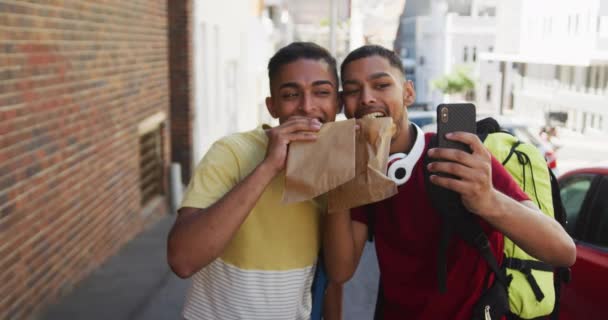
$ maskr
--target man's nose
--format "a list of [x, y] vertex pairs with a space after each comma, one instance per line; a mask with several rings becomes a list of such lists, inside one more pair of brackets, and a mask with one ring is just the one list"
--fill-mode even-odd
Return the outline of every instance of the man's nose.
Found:
[[371, 91], [372, 90], [366, 89], [362, 89], [361, 97], [361, 101], [362, 105], [372, 105], [376, 103], [376, 100]]
[[301, 112], [305, 113], [303, 114], [308, 114], [314, 111], [315, 107], [314, 100], [310, 94], [304, 94], [301, 99], [299, 108]]

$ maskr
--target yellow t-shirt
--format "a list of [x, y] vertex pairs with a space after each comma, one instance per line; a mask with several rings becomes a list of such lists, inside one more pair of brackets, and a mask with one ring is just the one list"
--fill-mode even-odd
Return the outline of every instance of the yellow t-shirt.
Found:
[[[306, 319], [310, 317], [311, 304], [310, 289], [320, 245], [320, 208], [314, 201], [310, 201], [286, 205], [281, 202], [284, 185], [284, 174], [279, 174], [268, 186], [221, 256], [193, 276], [193, 285], [187, 298], [184, 313], [185, 319]], [[198, 166], [182, 201], [182, 207], [206, 208], [216, 202], [253, 171], [264, 158], [267, 144], [267, 136], [260, 127], [254, 130], [225, 137], [214, 144]]]

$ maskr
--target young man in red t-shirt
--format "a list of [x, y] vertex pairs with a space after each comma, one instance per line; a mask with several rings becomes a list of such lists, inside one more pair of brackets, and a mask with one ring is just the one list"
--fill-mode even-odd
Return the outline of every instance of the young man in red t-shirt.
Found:
[[[453, 161], [429, 164], [430, 182], [459, 193], [466, 208], [477, 216], [490, 241], [493, 253], [500, 264], [503, 254], [503, 233], [536, 258], [555, 266], [571, 266], [575, 259], [575, 247], [572, 240], [558, 223], [545, 215], [527, 197], [501, 165], [490, 154], [476, 135], [460, 132], [446, 138], [470, 145], [472, 154], [457, 150], [436, 148], [429, 150], [425, 147], [414, 167], [408, 181], [399, 187], [398, 194], [381, 202], [352, 210], [351, 214], [336, 212], [325, 216], [324, 249], [328, 273], [332, 281], [342, 283], [351, 278], [358, 264], [368, 233], [368, 211], [374, 216], [373, 230], [380, 270], [381, 292], [379, 306], [383, 319], [470, 319], [473, 307], [488, 284], [489, 267], [478, 251], [456, 238], [450, 243], [447, 260], [447, 293], [439, 293], [437, 277], [437, 252], [440, 230], [440, 217], [432, 207], [426, 191], [423, 168], [423, 155]], [[381, 47], [368, 45], [351, 52], [344, 61], [341, 68], [345, 113], [348, 118], [387, 116], [393, 119], [396, 129], [391, 142], [390, 153], [409, 153], [418, 139], [426, 146], [428, 141], [408, 119], [406, 108], [414, 102], [415, 94], [411, 81], [406, 80], [400, 60], [393, 52]], [[447, 173], [460, 178], [460, 180], [432, 174], [439, 172]]]

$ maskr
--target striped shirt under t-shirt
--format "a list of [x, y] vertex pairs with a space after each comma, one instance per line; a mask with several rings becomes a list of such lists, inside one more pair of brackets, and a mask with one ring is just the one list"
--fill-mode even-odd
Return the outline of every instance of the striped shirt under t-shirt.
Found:
[[[284, 184], [284, 175], [280, 174], [270, 183], [221, 256], [193, 276], [193, 282], [186, 299], [183, 315], [187, 320], [202, 319], [265, 319], [309, 319], [311, 311], [311, 286], [320, 244], [320, 208], [314, 200], [287, 205], [281, 202]], [[251, 131], [231, 135], [215, 142], [198, 166], [185, 194], [182, 207], [206, 208], [217, 201], [248, 175], [265, 158], [267, 139], [263, 127]]]

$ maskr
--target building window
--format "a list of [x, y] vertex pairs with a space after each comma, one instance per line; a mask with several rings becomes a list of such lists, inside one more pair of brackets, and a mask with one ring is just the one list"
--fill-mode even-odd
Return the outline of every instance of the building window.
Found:
[[477, 61], [477, 52], [476, 47], [473, 47], [472, 57], [472, 61], [475, 62]]
[[491, 85], [487, 85], [486, 88], [486, 100], [487, 102], [491, 102], [492, 94], [492, 87]]
[[511, 89], [508, 98], [508, 102], [507, 107], [509, 110], [513, 110], [514, 108], [514, 87], [512, 84]]
[[425, 62], [425, 58], [424, 56], [420, 56], [419, 59], [419, 64], [420, 66], [424, 66]]
[[138, 127], [139, 137], [139, 160], [140, 180], [139, 180], [141, 196], [141, 205], [144, 206], [157, 196], [164, 194], [164, 167], [164, 152], [163, 148], [165, 115], [161, 112], [144, 120]]
[[569, 69], [569, 79], [568, 81], [569, 85], [573, 85], [574, 84], [575, 76], [575, 68], [574, 66], [570, 66]]
[[468, 58], [468, 47], [465, 46], [463, 50], [463, 61], [466, 62], [467, 62]]

